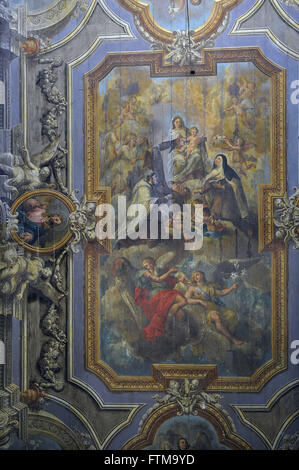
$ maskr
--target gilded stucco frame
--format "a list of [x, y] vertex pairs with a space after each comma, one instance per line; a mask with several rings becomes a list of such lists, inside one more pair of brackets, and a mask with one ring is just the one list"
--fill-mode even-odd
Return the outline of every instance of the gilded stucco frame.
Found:
[[[121, 6], [122, 6], [135, 15], [138, 19], [143, 29], [153, 38], [164, 43], [169, 44], [175, 39], [174, 31], [171, 31], [164, 28], [154, 19], [151, 13], [149, 5], [139, 0], [118, 0]], [[204, 24], [194, 30], [194, 33], [192, 37], [195, 42], [208, 38], [217, 31], [224, 19], [226, 14], [232, 9], [242, 2], [242, 0], [216, 0], [214, 2], [212, 11], [209, 17]]]
[[[76, 208], [71, 200], [66, 196], [60, 192], [48, 189], [39, 189], [35, 190], [26, 192], [15, 200], [11, 208], [11, 213], [16, 214], [18, 209], [20, 205], [30, 197], [43, 196], [50, 196], [54, 198], [58, 199], [65, 204], [65, 206], [69, 209], [69, 213], [74, 212]], [[54, 245], [47, 247], [42, 248], [38, 246], [33, 246], [25, 242], [19, 237], [17, 232], [14, 230], [11, 231], [11, 236], [16, 242], [27, 250], [33, 253], [44, 254], [49, 254], [57, 251], [64, 246], [70, 241], [73, 236], [72, 232], [68, 229], [67, 233], [63, 236], [61, 240]]]
[[181, 67], [173, 65], [165, 65], [163, 52], [112, 53], [107, 55], [98, 66], [84, 76], [85, 99], [85, 192], [88, 200], [95, 201], [110, 202], [110, 191], [99, 186], [99, 173], [98, 154], [99, 136], [97, 130], [96, 119], [98, 84], [114, 67], [125, 66], [149, 66], [151, 77], [167, 77], [171, 76], [182, 77], [190, 76], [190, 71], [197, 76], [206, 76], [217, 75], [217, 63], [242, 62], [251, 62], [263, 73], [271, 78], [271, 122], [270, 137], [271, 183], [258, 185], [259, 251], [272, 252], [272, 358], [263, 365], [250, 377], [218, 377], [216, 365], [166, 365], [152, 364], [152, 377], [118, 376], [109, 365], [101, 361], [99, 344], [100, 332], [99, 316], [100, 306], [100, 266], [99, 253], [110, 253], [109, 243], [90, 243], [86, 249], [85, 264], [86, 294], [85, 298], [86, 338], [86, 368], [100, 377], [111, 391], [129, 390], [134, 391], [163, 390], [168, 379], [200, 378], [204, 387], [210, 391], [243, 392], [258, 392], [273, 376], [287, 367], [287, 277], [286, 272], [287, 250], [284, 244], [276, 241], [274, 237], [273, 216], [273, 204], [274, 198], [283, 196], [286, 191], [286, 141], [285, 130], [286, 82], [285, 69], [275, 64], [265, 57], [258, 47], [207, 49], [203, 51], [203, 63]]

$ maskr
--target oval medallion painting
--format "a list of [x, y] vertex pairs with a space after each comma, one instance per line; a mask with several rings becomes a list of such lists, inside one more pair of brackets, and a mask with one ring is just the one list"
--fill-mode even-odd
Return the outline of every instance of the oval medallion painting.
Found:
[[50, 253], [57, 250], [66, 244], [72, 236], [69, 226], [69, 214], [75, 210], [73, 203], [65, 196], [55, 191], [49, 190], [39, 190], [28, 192], [24, 194], [15, 201], [11, 210], [11, 214], [17, 214], [18, 224], [18, 230], [11, 232], [14, 239], [25, 248], [33, 252], [46, 253]]

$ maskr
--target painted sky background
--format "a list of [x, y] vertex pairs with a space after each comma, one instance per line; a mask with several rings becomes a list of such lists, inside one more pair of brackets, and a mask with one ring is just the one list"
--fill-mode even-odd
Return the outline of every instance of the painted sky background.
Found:
[[[175, 14], [173, 18], [169, 13], [168, 8], [170, 4], [170, 0], [149, 0], [144, 2], [150, 5], [150, 9], [153, 17], [157, 23], [158, 23], [163, 27], [170, 30], [187, 29], [187, 2], [185, 2], [185, 6], [183, 10]], [[188, 6], [189, 4], [190, 28], [195, 29], [202, 25], [207, 19], [210, 15], [212, 11], [214, 2], [210, 0], [203, 0], [201, 5], [195, 6], [191, 4], [190, 0], [189, 1]]]

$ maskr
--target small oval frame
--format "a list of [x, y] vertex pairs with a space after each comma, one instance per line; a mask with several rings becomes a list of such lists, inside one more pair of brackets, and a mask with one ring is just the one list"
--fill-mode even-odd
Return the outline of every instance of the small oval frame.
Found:
[[[25, 193], [16, 199], [13, 204], [11, 208], [11, 214], [16, 214], [18, 207], [27, 199], [31, 197], [38, 196], [51, 196], [56, 198], [63, 202], [67, 207], [71, 213], [75, 211], [75, 206], [71, 200], [66, 196], [56, 191], [47, 189], [38, 189], [40, 190], [29, 191]], [[11, 230], [11, 235], [14, 240], [21, 246], [25, 249], [31, 252], [35, 253], [44, 254], [48, 254], [57, 251], [69, 242], [73, 235], [70, 230], [66, 233], [58, 243], [52, 246], [40, 248], [40, 247], [33, 246], [23, 241], [15, 230]]]

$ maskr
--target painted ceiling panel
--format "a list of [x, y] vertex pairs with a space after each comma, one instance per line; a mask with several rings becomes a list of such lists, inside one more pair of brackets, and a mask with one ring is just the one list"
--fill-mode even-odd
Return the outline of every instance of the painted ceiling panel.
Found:
[[0, 79], [1, 91], [0, 118], [0, 450], [121, 450], [124, 456], [132, 450], [158, 451], [233, 450], [298, 450], [298, 333], [297, 295], [299, 233], [298, 228], [298, 1], [174, 0], [108, 0], [38, 2], [4, 1], [0, 1]]

